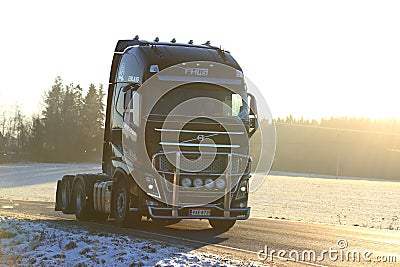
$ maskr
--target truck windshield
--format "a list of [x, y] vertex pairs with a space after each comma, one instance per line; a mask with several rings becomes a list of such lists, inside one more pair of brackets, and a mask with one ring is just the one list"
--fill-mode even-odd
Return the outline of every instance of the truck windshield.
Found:
[[[191, 116], [225, 117], [239, 116], [243, 120], [248, 120], [248, 107], [244, 98], [239, 94], [217, 85], [204, 83], [193, 83], [191, 84], [185, 84], [170, 91], [162, 97], [154, 107], [151, 114], [164, 115], [168, 115], [177, 106], [186, 101], [190, 101], [190, 108], [184, 108], [184, 114], [178, 114], [176, 115]], [[205, 101], [204, 98], [211, 98], [217, 101]], [[198, 98], [203, 98], [203, 100], [198, 102], [192, 100]], [[243, 95], [245, 92], [243, 89]]]

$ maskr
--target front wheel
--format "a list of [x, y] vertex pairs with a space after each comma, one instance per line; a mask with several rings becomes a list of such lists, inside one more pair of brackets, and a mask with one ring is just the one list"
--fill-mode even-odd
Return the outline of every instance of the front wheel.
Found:
[[126, 226], [133, 225], [137, 225], [140, 221], [140, 217], [138, 212], [130, 212], [129, 210], [133, 203], [134, 197], [131, 196], [128, 185], [125, 179], [121, 179], [116, 183], [115, 188], [113, 202], [113, 212], [116, 222], [121, 225]]
[[227, 231], [235, 225], [236, 221], [237, 220], [221, 219], [209, 219], [209, 222], [212, 227], [216, 230], [221, 231]]

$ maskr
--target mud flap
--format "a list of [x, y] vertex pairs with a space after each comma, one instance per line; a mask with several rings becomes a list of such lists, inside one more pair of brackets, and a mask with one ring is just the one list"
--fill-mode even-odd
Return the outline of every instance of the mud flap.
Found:
[[61, 180], [58, 180], [57, 182], [56, 199], [55, 207], [55, 211], [62, 211], [61, 206]]

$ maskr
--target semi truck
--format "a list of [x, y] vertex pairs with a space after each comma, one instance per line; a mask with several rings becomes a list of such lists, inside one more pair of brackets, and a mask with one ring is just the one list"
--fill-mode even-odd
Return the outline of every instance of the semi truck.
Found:
[[[249, 154], [249, 139], [258, 128], [257, 108], [256, 99], [248, 92], [241, 67], [228, 51], [207, 42], [203, 44], [177, 43], [175, 39], [169, 42], [139, 40], [137, 36], [131, 40], [119, 40], [114, 51], [111, 67], [107, 98], [102, 164], [102, 173], [67, 175], [57, 182], [55, 210], [68, 214], [75, 214], [77, 220], [102, 222], [113, 218], [118, 224], [136, 226], [146, 217], [161, 226], [176, 223], [183, 219], [206, 219], [215, 230], [229, 230], [237, 220], [246, 220], [251, 212], [248, 206], [249, 183], [251, 176], [251, 158]], [[182, 103], [187, 104], [179, 110]]]

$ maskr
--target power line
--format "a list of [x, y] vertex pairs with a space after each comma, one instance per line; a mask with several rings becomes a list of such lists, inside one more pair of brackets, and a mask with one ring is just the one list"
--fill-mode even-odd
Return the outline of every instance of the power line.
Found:
[[294, 126], [308, 128], [322, 129], [327, 130], [331, 130], [343, 132], [362, 133], [376, 134], [379, 135], [385, 135], [400, 136], [400, 133], [395, 133], [380, 131], [359, 130], [355, 129], [338, 128], [321, 126], [309, 125], [308, 125], [293, 123], [279, 122], [276, 121], [273, 123], [277, 124]]

